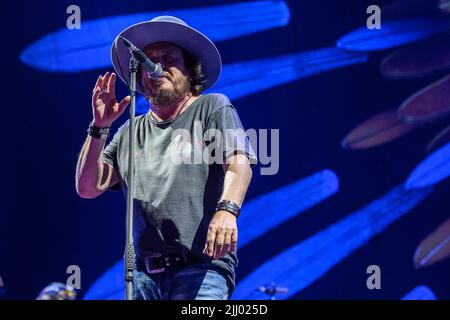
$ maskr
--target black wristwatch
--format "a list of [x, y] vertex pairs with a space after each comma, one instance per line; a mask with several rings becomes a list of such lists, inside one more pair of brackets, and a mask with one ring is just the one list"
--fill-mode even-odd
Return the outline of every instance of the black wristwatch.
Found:
[[89, 126], [88, 130], [87, 128], [87, 133], [91, 136], [98, 139], [105, 138], [107, 138], [109, 135], [110, 127], [100, 128], [95, 126], [91, 123]]
[[240, 208], [237, 204], [232, 201], [228, 200], [222, 200], [220, 201], [219, 201], [216, 207], [216, 212], [220, 210], [223, 210], [228, 212], [232, 214], [237, 218], [239, 217], [240, 213]]

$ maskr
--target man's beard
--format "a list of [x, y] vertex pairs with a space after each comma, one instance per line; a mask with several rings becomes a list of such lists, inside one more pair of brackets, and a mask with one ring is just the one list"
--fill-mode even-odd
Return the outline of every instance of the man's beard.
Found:
[[146, 99], [153, 105], [162, 106], [166, 106], [174, 104], [183, 95], [190, 91], [190, 85], [189, 81], [185, 78], [184, 78], [174, 83], [172, 82], [173, 86], [168, 89], [161, 86], [152, 91], [151, 95]]

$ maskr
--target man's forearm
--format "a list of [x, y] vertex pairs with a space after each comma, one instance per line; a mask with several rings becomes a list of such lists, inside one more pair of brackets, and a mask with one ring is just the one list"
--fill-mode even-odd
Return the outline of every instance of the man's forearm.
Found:
[[241, 207], [243, 203], [246, 193], [252, 177], [252, 171], [249, 164], [248, 160], [245, 155], [236, 155], [231, 157], [225, 173], [224, 184], [221, 199], [224, 199], [232, 201], [239, 205]]
[[105, 144], [106, 138], [98, 139], [88, 135], [80, 153], [78, 159], [76, 171], [76, 188], [77, 192], [81, 197], [90, 198], [96, 196], [101, 187], [103, 172], [103, 149]]
[[[207, 238], [203, 252], [209, 256], [215, 259], [223, 258], [228, 251], [235, 254], [237, 249], [238, 236], [237, 223], [237, 217], [233, 214], [224, 210], [218, 210], [214, 215], [210, 222], [208, 229]], [[250, 164], [246, 156], [241, 154], [232, 156], [228, 161], [229, 165], [224, 165], [225, 176], [223, 190], [221, 200], [229, 200], [234, 202], [241, 207], [243, 203], [252, 175]]]

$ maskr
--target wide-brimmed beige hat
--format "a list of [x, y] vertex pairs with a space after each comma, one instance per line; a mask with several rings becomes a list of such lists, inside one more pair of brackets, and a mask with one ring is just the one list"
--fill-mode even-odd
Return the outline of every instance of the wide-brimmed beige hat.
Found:
[[[202, 70], [205, 76], [204, 90], [213, 86], [220, 76], [222, 65], [221, 58], [218, 50], [212, 41], [199, 31], [189, 26], [182, 20], [173, 16], [160, 16], [148, 21], [135, 24], [122, 31], [119, 36], [126, 38], [142, 51], [149, 44], [157, 42], [171, 42], [187, 50], [201, 62], [202, 66]], [[129, 63], [131, 56], [130, 52], [123, 42], [115, 40], [111, 49], [111, 57], [113, 66], [120, 79], [129, 85], [130, 81]], [[136, 90], [143, 93], [143, 90], [138, 80]]]

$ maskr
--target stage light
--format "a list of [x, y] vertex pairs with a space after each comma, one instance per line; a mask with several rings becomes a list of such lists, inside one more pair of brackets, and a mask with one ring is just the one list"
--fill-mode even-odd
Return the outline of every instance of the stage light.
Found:
[[418, 91], [403, 102], [399, 108], [398, 113], [401, 120], [406, 123], [415, 125], [420, 124], [426, 124], [447, 117], [450, 113], [450, 75], [448, 75], [443, 78]]
[[417, 269], [421, 268], [428, 267], [436, 263], [449, 258], [450, 256], [450, 219], [448, 219], [430, 234], [423, 239], [418, 246], [414, 254], [414, 264]]
[[82, 21], [80, 30], [72, 30], [64, 29], [48, 34], [34, 42], [21, 53], [20, 58], [23, 63], [39, 70], [51, 72], [78, 72], [111, 66], [110, 55], [111, 44], [120, 31], [133, 24], [151, 19], [160, 15], [173, 15], [180, 18], [193, 27], [199, 30], [215, 42], [239, 37], [273, 28], [285, 26], [289, 22], [290, 14], [288, 6], [282, 1], [256, 1], [217, 6], [168, 11], [139, 13], [130, 15], [117, 16], [87, 21]]
[[416, 78], [432, 74], [450, 68], [450, 37], [446, 36], [446, 37], [433, 38], [432, 40], [425, 41], [406, 47], [398, 49], [384, 58], [380, 65], [380, 71], [385, 77], [395, 79], [416, 79]]
[[432, 153], [423, 161], [415, 168], [407, 180], [405, 187], [407, 189], [415, 189], [433, 185], [436, 184], [450, 176], [450, 142]]
[[437, 16], [418, 17], [414, 18], [383, 21], [381, 29], [369, 29], [365, 26], [357, 29], [340, 38], [337, 42], [337, 47], [344, 49], [358, 51], [374, 51], [387, 49], [421, 40], [446, 31], [450, 28], [450, 18], [447, 16]]
[[430, 194], [432, 188], [413, 190], [406, 191], [402, 186], [398, 186], [379, 199], [323, 230], [311, 237], [290, 248], [266, 262], [237, 284], [236, 290], [233, 295], [233, 299], [249, 299], [256, 300], [268, 298], [265, 294], [255, 290], [266, 283], [273, 282], [278, 286], [289, 288], [289, 292], [280, 296], [279, 299], [286, 299], [297, 293], [321, 277], [328, 271], [357, 249], [363, 246], [374, 236], [381, 233], [389, 226], [416, 206]]
[[352, 150], [369, 148], [381, 145], [385, 143], [390, 142], [407, 134], [416, 128], [417, 126], [406, 124], [399, 119], [397, 109], [391, 109], [377, 114], [364, 121], [353, 129], [346, 136], [341, 143], [342, 148]]
[[435, 295], [431, 290], [431, 289], [426, 286], [418, 286], [405, 295], [401, 300], [437, 300], [436, 296]]

